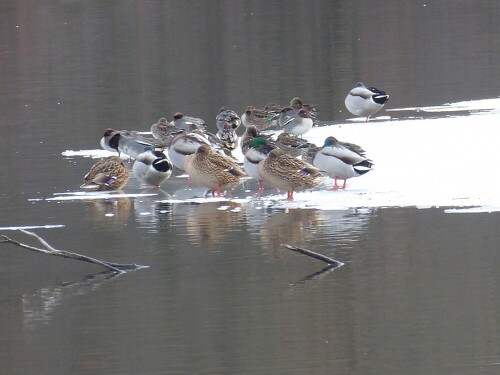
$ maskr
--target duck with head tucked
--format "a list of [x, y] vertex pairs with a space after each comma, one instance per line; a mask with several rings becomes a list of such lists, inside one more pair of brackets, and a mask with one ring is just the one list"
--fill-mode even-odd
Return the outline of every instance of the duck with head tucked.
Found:
[[205, 186], [212, 190], [212, 197], [216, 192], [219, 197], [222, 191], [236, 187], [240, 182], [240, 178], [246, 175], [237, 164], [227, 157], [221, 155], [213, 150], [207, 145], [201, 145], [194, 154], [188, 156], [185, 160], [184, 169], [189, 175], [193, 183]]
[[259, 130], [263, 130], [278, 126], [278, 120], [279, 114], [263, 109], [258, 109], [252, 106], [247, 106], [245, 111], [241, 117], [241, 121], [244, 126], [247, 127], [251, 125], [256, 127]]
[[285, 132], [281, 132], [278, 136], [275, 143], [277, 147], [283, 150], [287, 154], [291, 156], [296, 157], [303, 155], [305, 151], [308, 147], [311, 144], [305, 140], [301, 138]]
[[120, 156], [122, 153], [134, 159], [141, 153], [150, 148], [166, 148], [166, 142], [155, 139], [151, 139], [141, 136], [137, 131], [121, 130], [116, 130], [108, 128], [101, 139], [100, 144], [103, 149], [110, 151], [117, 151]]
[[181, 112], [175, 112], [173, 116], [172, 124], [176, 127], [181, 130], [190, 131], [197, 129], [205, 129], [207, 123], [202, 119], [183, 115]]
[[317, 183], [316, 179], [322, 176], [319, 169], [311, 165], [293, 157], [285, 154], [283, 150], [277, 148], [268, 153], [266, 158], [259, 163], [258, 168], [258, 174], [263, 181], [268, 183], [272, 186], [282, 190], [287, 190], [287, 200], [293, 200], [293, 194], [295, 190], [306, 189], [316, 187]]
[[122, 159], [116, 156], [111, 156], [102, 159], [94, 164], [84, 178], [84, 184], [81, 185], [81, 188], [87, 191], [101, 191], [120, 190], [127, 184], [129, 177], [128, 171]]
[[[318, 147], [311, 145], [308, 150], [307, 158], [313, 165], [326, 173], [327, 175], [335, 180], [333, 190], [341, 189], [345, 189], [347, 179], [360, 176], [365, 174], [371, 170], [373, 165], [372, 161], [366, 158], [366, 153], [360, 146], [350, 143], [338, 141], [335, 137], [331, 136], [326, 138], [323, 147]], [[338, 179], [343, 180], [343, 186], [338, 185]]]
[[200, 134], [196, 132], [186, 133], [185, 131], [181, 131], [172, 141], [170, 146], [168, 149], [168, 155], [173, 165], [179, 169], [184, 170], [184, 162], [187, 156], [195, 153], [198, 148], [202, 145], [206, 145], [210, 146], [209, 141], [205, 137]]
[[180, 130], [175, 126], [169, 122], [163, 117], [158, 120], [158, 122], [152, 125], [150, 129], [152, 135], [155, 139], [165, 143], [168, 148], [171, 142], [175, 136]]
[[350, 91], [345, 100], [345, 107], [355, 116], [365, 117], [368, 122], [370, 117], [382, 109], [389, 97], [385, 92], [374, 87], [366, 87], [362, 82], [358, 82], [355, 88]]
[[150, 149], [138, 155], [133, 165], [132, 170], [136, 178], [140, 181], [142, 185], [158, 187], [171, 176], [173, 167], [172, 164], [161, 149]]

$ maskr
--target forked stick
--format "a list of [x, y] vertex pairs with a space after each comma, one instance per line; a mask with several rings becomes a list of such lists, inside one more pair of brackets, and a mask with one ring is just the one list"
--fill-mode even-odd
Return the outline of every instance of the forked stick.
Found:
[[109, 270], [117, 273], [121, 273], [147, 267], [149, 267], [135, 264], [123, 264], [115, 263], [99, 260], [94, 258], [79, 254], [63, 250], [59, 250], [54, 248], [46, 241], [35, 233], [22, 229], [18, 229], [23, 233], [37, 239], [46, 249], [39, 248], [25, 244], [10, 238], [4, 235], [0, 235], [4, 240], [0, 242], [1, 243], [10, 243], [29, 250], [49, 255], [58, 256], [65, 258], [78, 260], [103, 266]]

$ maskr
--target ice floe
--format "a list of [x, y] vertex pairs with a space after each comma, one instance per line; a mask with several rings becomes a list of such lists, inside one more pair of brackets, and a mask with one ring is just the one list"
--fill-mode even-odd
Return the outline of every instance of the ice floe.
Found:
[[[295, 193], [295, 201], [282, 201], [286, 194], [278, 194], [273, 190], [261, 197], [246, 186], [235, 190], [231, 196], [220, 198], [207, 197], [206, 190], [198, 196], [186, 188], [181, 188], [168, 199], [159, 201], [174, 203], [196, 203], [228, 201], [251, 203], [257, 202], [266, 206], [293, 208], [311, 208], [325, 210], [342, 210], [355, 208], [414, 207], [424, 208], [441, 207], [450, 213], [467, 212], [489, 212], [500, 211], [500, 176], [496, 167], [497, 150], [500, 137], [500, 98], [459, 102], [430, 107], [389, 109], [386, 112], [414, 111], [404, 118], [396, 119], [382, 114], [373, 121], [365, 122], [363, 118], [338, 124], [315, 127], [303, 137], [320, 146], [326, 137], [333, 135], [339, 140], [358, 144], [366, 150], [367, 155], [375, 164], [374, 170], [361, 177], [350, 179], [345, 190], [315, 190]], [[142, 196], [128, 193], [98, 195], [76, 194], [66, 196], [59, 194], [46, 200], [98, 199]], [[101, 157], [110, 155], [107, 151], [99, 150], [67, 151], [62, 155], [71, 156]], [[443, 112], [443, 117], [418, 118], [419, 111]], [[471, 111], [466, 115], [449, 116], [447, 112]], [[170, 180], [165, 183], [164, 189], [169, 193]], [[186, 190], [189, 194], [183, 195], [180, 190]], [[126, 190], [133, 188], [127, 185]]]

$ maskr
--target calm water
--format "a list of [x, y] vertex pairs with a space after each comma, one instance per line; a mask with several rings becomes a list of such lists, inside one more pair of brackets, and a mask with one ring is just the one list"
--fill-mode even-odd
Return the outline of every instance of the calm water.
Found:
[[[46, 201], [52, 194], [76, 190], [93, 161], [83, 158], [64, 158], [62, 150], [95, 149], [104, 127], [146, 130], [159, 118], [180, 111], [212, 121], [222, 104], [242, 112], [247, 104], [285, 103], [296, 94], [320, 107], [320, 120], [339, 123], [347, 118], [342, 101], [349, 90], [359, 79], [390, 92], [389, 108], [440, 104], [453, 101], [497, 97], [500, 84], [499, 1], [385, 1], [204, 1], [140, 1], [102, 2], [62, 1], [1, 2], [0, 7], [1, 156], [0, 226], [63, 224], [64, 228], [36, 230], [54, 246], [111, 261], [144, 264], [150, 268], [117, 277], [102, 274], [95, 266], [37, 255], [4, 244], [0, 247], [0, 374], [496, 374], [500, 373], [499, 272], [500, 214], [445, 214], [442, 209], [417, 210], [412, 208], [344, 211], [280, 210], [263, 204], [220, 202], [196, 204], [158, 202], [158, 197], [124, 198], [102, 201]], [[321, 273], [323, 264], [281, 248], [283, 242], [305, 247], [346, 262], [340, 269]], [[200, 190], [186, 191], [184, 179], [166, 183], [160, 198], [199, 196]], [[125, 192], [140, 193], [137, 181], [132, 180]], [[1, 232], [28, 242], [19, 232]], [[235, 194], [244, 197], [252, 182]]]

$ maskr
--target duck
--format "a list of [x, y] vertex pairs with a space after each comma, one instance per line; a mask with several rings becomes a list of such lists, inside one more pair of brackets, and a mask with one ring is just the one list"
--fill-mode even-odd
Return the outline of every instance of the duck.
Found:
[[232, 151], [235, 150], [238, 144], [238, 136], [235, 130], [228, 121], [224, 125], [223, 129], [218, 131], [216, 135], [222, 142], [222, 145], [228, 149]]
[[262, 191], [263, 189], [262, 180], [258, 172], [258, 166], [260, 161], [264, 160], [271, 151], [277, 147], [273, 145], [272, 146], [265, 138], [257, 137], [252, 139], [248, 142], [248, 146], [244, 154], [243, 166], [247, 175], [257, 180], [259, 184], [259, 190]]
[[219, 112], [216, 117], [216, 123], [218, 131], [220, 131], [224, 129], [224, 125], [226, 122], [230, 123], [231, 127], [235, 130], [239, 127], [241, 123], [241, 119], [240, 118], [236, 112], [227, 108], [227, 107], [223, 106], [219, 111]]
[[298, 97], [295, 97], [290, 100], [290, 107], [298, 111], [301, 109], [305, 109], [308, 113], [310, 118], [315, 119], [316, 119], [317, 115], [317, 110], [315, 105], [305, 104], [303, 103], [302, 99]]
[[168, 148], [175, 135], [180, 131], [176, 126], [169, 122], [163, 117], [158, 120], [158, 122], [152, 125], [150, 129], [152, 135], [155, 139], [165, 143]]
[[191, 131], [195, 129], [205, 129], [207, 123], [202, 119], [188, 116], [184, 116], [181, 112], [174, 112], [173, 117], [172, 124], [180, 130]]
[[201, 145], [206, 145], [210, 147], [210, 143], [205, 137], [200, 134], [196, 132], [192, 132], [188, 133], [182, 130], [172, 141], [168, 150], [168, 156], [173, 165], [179, 169], [184, 170], [185, 160], [188, 155], [194, 154]]
[[246, 127], [250, 126], [250, 125], [254, 126], [259, 130], [263, 130], [275, 127], [278, 125], [278, 120], [279, 114], [263, 109], [258, 109], [252, 106], [247, 106], [245, 112], [242, 114], [241, 119], [242, 124]]
[[122, 153], [134, 159], [141, 153], [145, 151], [149, 148], [153, 148], [157, 147], [164, 148], [166, 147], [166, 142], [154, 139], [150, 139], [142, 136], [135, 131], [123, 130], [115, 130], [111, 128], [107, 128], [99, 143], [103, 149], [110, 151], [117, 151], [120, 157], [121, 153]]
[[259, 163], [258, 168], [259, 177], [265, 182], [278, 189], [283, 190], [287, 190], [287, 200], [293, 200], [293, 195], [295, 190], [312, 188], [317, 185], [317, 178], [322, 177], [319, 169], [294, 157], [287, 155], [283, 150], [276, 148], [268, 153], [267, 157]]
[[[217, 152], [228, 157], [233, 158], [232, 152], [236, 148], [237, 144], [237, 136], [235, 132], [232, 128], [228, 128], [223, 131], [219, 131], [217, 135], [207, 131], [208, 130], [196, 129], [190, 133], [195, 133], [200, 135], [205, 138], [213, 149], [217, 150]], [[225, 140], [221, 139], [222, 136]], [[236, 139], [232, 138], [235, 137]]]
[[102, 191], [121, 190], [127, 183], [129, 178], [129, 174], [126, 166], [121, 158], [117, 156], [111, 156], [102, 159], [94, 164], [84, 178], [84, 183], [79, 187], [87, 191]]
[[268, 102], [264, 108], [264, 111], [277, 117], [279, 117], [280, 114], [283, 108], [283, 107], [273, 102]]
[[276, 146], [281, 149], [287, 154], [291, 156], [296, 157], [303, 155], [303, 154], [310, 144], [310, 143], [303, 139], [295, 135], [283, 132], [278, 135], [275, 144]]
[[133, 174], [140, 181], [142, 185], [153, 186], [158, 187], [171, 176], [173, 167], [172, 163], [170, 161], [162, 151], [163, 150], [157, 148], [155, 149], [149, 149], [138, 155], [132, 167]]
[[279, 118], [279, 125], [284, 131], [284, 132], [298, 136], [301, 136], [306, 133], [311, 129], [313, 125], [313, 121], [309, 115], [308, 111], [305, 109], [296, 110], [290, 107], [285, 107], [282, 111]]
[[107, 128], [104, 133], [102, 139], [101, 137], [100, 144], [101, 148], [107, 151], [114, 152], [116, 152], [115, 151], [119, 153], [118, 146], [118, 142], [121, 135], [121, 132], [111, 128]]
[[[350, 178], [362, 176], [371, 170], [373, 165], [372, 161], [366, 158], [366, 152], [359, 146], [355, 144], [338, 141], [333, 135], [326, 138], [322, 147], [310, 146], [308, 150], [308, 159], [311, 160], [312, 165], [319, 169], [335, 180], [333, 188], [334, 190], [346, 188], [346, 180]], [[339, 179], [343, 180], [343, 185], [339, 187], [338, 182]]]
[[217, 196], [221, 196], [221, 191], [236, 187], [240, 182], [240, 178], [246, 175], [235, 162], [228, 158], [219, 154], [211, 149], [209, 145], [200, 145], [195, 153], [186, 157], [185, 162], [184, 169], [188, 174], [194, 183], [200, 184], [207, 187], [212, 190], [212, 197], [217, 191]]
[[159, 148], [164, 149], [168, 144], [163, 141], [152, 139], [148, 139], [137, 134], [133, 134], [121, 133], [121, 134], [118, 140], [118, 149], [120, 153], [123, 153], [134, 159], [136, 159], [138, 155], [151, 148]]
[[271, 139], [272, 135], [264, 134], [258, 132], [257, 128], [253, 125], [250, 125], [246, 127], [245, 132], [242, 136], [240, 142], [243, 155], [248, 151], [250, 143], [254, 138], [263, 138], [269, 143], [274, 146], [274, 142]]
[[345, 106], [354, 116], [366, 117], [366, 121], [369, 121], [369, 118], [383, 108], [389, 97], [385, 92], [374, 87], [366, 87], [362, 82], [358, 82], [354, 88], [349, 92], [345, 100]]

